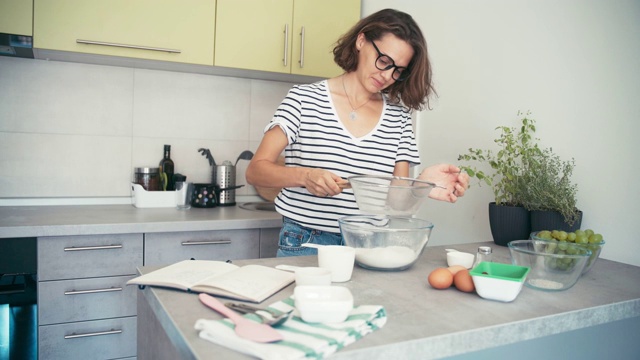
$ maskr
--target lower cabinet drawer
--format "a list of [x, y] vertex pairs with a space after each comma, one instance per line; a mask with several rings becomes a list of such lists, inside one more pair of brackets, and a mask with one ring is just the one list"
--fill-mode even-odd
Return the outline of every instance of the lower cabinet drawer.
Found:
[[117, 234], [113, 235], [90, 235], [47, 237], [39, 237], [37, 246], [38, 274], [39, 281], [84, 278], [107, 276], [114, 276], [135, 275], [137, 272], [136, 268], [142, 265], [143, 253], [143, 234]]
[[40, 325], [55, 324], [59, 323], [123, 317], [136, 315], [137, 286], [127, 286], [126, 282], [135, 276], [128, 276], [124, 277], [114, 277], [38, 282], [38, 316]]
[[136, 317], [126, 317], [114, 319], [90, 321], [55, 325], [39, 326], [38, 335], [38, 353], [40, 359], [110, 359], [136, 356], [137, 350]]
[[244, 229], [240, 230], [225, 230], [190, 232], [160, 233], [146, 233], [145, 238], [144, 265], [148, 266], [169, 264], [188, 259], [205, 260], [218, 260], [251, 259], [260, 257], [260, 234], [259, 229]]

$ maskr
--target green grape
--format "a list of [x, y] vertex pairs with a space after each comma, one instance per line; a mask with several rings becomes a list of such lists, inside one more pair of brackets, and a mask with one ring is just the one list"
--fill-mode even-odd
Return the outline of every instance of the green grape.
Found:
[[579, 248], [578, 250], [577, 248], [572, 246], [573, 247], [569, 247], [566, 252], [568, 253], [566, 254], [574, 255], [578, 253], [579, 252]]
[[588, 241], [588, 242], [592, 244], [596, 244], [602, 242], [603, 238], [604, 237], [600, 234], [593, 234], [589, 236]]
[[558, 249], [561, 251], [558, 251], [558, 253], [563, 252], [569, 247], [566, 241], [560, 241], [558, 244]]
[[567, 241], [571, 242], [575, 242], [576, 238], [576, 234], [575, 232], [571, 232], [567, 234]]
[[589, 236], [595, 233], [594, 232], [594, 231], [590, 229], [588, 229], [584, 231], [587, 236]]
[[587, 244], [588, 242], [588, 238], [586, 234], [579, 234], [581, 235], [576, 235], [575, 243], [580, 244]]
[[553, 238], [550, 231], [546, 230], [542, 230], [544, 231], [540, 231], [535, 235], [539, 238], [549, 240], [553, 239]]
[[559, 239], [559, 231], [557, 230], [553, 230], [552, 232], [551, 230], [551, 234], [553, 238], [558, 239]]
[[563, 241], [567, 240], [567, 236], [568, 236], [567, 232], [563, 231], [558, 231], [558, 235], [557, 239], [561, 241]]
[[582, 230], [579, 229], [575, 231], [576, 236], [585, 235], [585, 232]]

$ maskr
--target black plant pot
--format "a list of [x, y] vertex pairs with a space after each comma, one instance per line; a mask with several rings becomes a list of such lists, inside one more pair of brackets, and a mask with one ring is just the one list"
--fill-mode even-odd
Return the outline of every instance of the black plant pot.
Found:
[[566, 223], [564, 217], [559, 212], [553, 211], [541, 211], [535, 210], [531, 212], [531, 231], [552, 230], [563, 230], [567, 232], [573, 232], [576, 230], [580, 229], [583, 214], [580, 210], [578, 218], [572, 226]]
[[530, 216], [529, 212], [526, 208], [518, 206], [496, 205], [495, 201], [489, 204], [489, 218], [492, 235], [495, 243], [501, 246], [506, 246], [511, 240], [521, 240], [528, 239], [531, 232]]

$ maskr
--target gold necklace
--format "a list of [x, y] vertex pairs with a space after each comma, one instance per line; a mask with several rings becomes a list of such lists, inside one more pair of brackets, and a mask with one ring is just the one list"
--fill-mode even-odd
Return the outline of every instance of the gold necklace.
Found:
[[351, 111], [349, 115], [349, 120], [353, 121], [357, 120], [357, 115], [356, 111], [360, 108], [367, 104], [370, 100], [371, 96], [368, 98], [366, 102], [359, 106], [354, 108], [347, 93], [344, 81], [344, 73], [342, 76], [342, 81], [343, 89], [344, 91], [350, 106], [352, 110]]

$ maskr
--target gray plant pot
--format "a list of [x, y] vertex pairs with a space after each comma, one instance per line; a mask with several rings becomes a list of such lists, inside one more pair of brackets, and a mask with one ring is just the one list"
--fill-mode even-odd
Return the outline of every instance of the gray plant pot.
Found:
[[520, 206], [496, 205], [495, 201], [489, 204], [489, 218], [492, 235], [495, 243], [501, 246], [507, 246], [508, 242], [515, 240], [521, 240], [528, 239], [531, 232], [530, 215], [529, 211], [525, 208]]
[[573, 232], [576, 230], [580, 229], [582, 219], [583, 215], [582, 211], [579, 211], [579, 216], [575, 223], [571, 226], [565, 222], [564, 217], [559, 212], [553, 211], [543, 211], [535, 210], [530, 212], [531, 222], [531, 230], [532, 232], [544, 230], [562, 230], [568, 232]]

